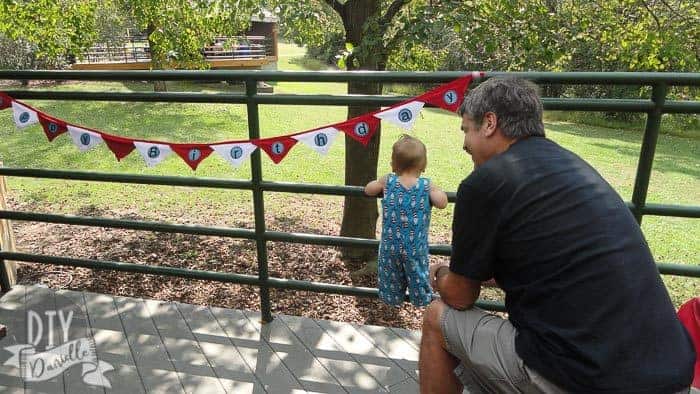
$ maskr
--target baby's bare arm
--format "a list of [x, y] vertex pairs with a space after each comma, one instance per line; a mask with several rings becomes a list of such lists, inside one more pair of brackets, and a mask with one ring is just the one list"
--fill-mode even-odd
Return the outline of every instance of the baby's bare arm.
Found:
[[430, 200], [433, 206], [440, 209], [444, 209], [448, 203], [448, 198], [446, 193], [433, 183], [431, 181], [430, 188]]
[[376, 180], [369, 182], [365, 187], [364, 191], [366, 195], [371, 196], [376, 196], [382, 192], [386, 184], [387, 175]]

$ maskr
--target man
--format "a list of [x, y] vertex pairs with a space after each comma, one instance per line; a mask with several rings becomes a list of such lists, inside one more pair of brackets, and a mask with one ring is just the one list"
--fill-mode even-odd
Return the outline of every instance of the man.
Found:
[[[590, 165], [545, 137], [541, 104], [534, 85], [518, 79], [490, 79], [471, 91], [460, 109], [465, 151], [470, 154], [476, 168], [459, 186], [453, 221], [452, 255], [450, 263], [431, 267], [432, 285], [442, 298], [430, 304], [425, 313], [419, 363], [421, 393], [455, 393], [466, 387], [470, 393], [489, 392], [671, 393], [688, 392], [695, 355], [690, 338], [681, 325], [638, 224], [616, 192]], [[505, 291], [508, 320], [473, 307], [483, 282], [492, 280]]]

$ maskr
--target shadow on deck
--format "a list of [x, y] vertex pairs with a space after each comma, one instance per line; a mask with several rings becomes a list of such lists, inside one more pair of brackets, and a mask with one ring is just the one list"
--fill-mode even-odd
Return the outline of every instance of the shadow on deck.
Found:
[[[0, 324], [7, 325], [7, 336], [0, 340], [0, 392], [95, 393], [191, 392], [196, 393], [281, 393], [304, 392], [340, 393], [374, 393], [379, 392], [418, 393], [417, 365], [419, 333], [402, 329], [373, 326], [364, 326], [278, 314], [272, 324], [260, 325], [260, 313], [178, 303], [18, 285], [0, 299]], [[52, 354], [64, 354], [63, 367], [53, 368], [45, 352], [53, 346]], [[34, 374], [44, 380], [34, 382], [19, 377]], [[32, 344], [22, 352], [16, 345]]]

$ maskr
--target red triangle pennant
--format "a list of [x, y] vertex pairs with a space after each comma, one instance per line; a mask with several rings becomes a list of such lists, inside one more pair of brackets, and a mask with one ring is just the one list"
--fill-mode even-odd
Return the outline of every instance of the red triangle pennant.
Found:
[[454, 112], [458, 110], [464, 100], [465, 93], [474, 76], [468, 75], [429, 91], [417, 97], [416, 100], [431, 104], [448, 110]]
[[208, 145], [202, 144], [170, 144], [170, 146], [194, 171], [200, 163], [202, 161], [211, 154], [213, 150]]
[[275, 164], [278, 164], [288, 153], [294, 145], [298, 142], [296, 139], [286, 136], [279, 136], [281, 137], [276, 137], [264, 139], [252, 140], [251, 142], [265, 151]]
[[117, 159], [119, 161], [131, 153], [135, 148], [132, 140], [111, 135], [105, 134], [101, 134], [104, 141], [111, 151], [113, 152]]
[[37, 112], [39, 120], [43, 128], [44, 132], [46, 136], [50, 142], [54, 140], [57, 136], [66, 132], [67, 132], [67, 124], [63, 121], [49, 116], [41, 112]]
[[4, 93], [0, 92], [0, 110], [5, 109], [11, 107], [12, 99], [11, 97]]
[[366, 146], [376, 132], [380, 124], [380, 120], [371, 114], [361, 116], [350, 119], [342, 123], [331, 125], [331, 126], [343, 131], [346, 134]]

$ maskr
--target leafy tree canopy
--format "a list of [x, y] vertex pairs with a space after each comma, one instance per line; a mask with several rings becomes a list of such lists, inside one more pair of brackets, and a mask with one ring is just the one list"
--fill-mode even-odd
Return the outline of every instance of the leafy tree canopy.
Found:
[[80, 52], [92, 43], [95, 37], [95, 11], [97, 4], [96, 0], [79, 1], [75, 0], [36, 0], [30, 1], [0, 0], [0, 35], [16, 42], [28, 45], [27, 50], [32, 52], [39, 59], [53, 59]]

